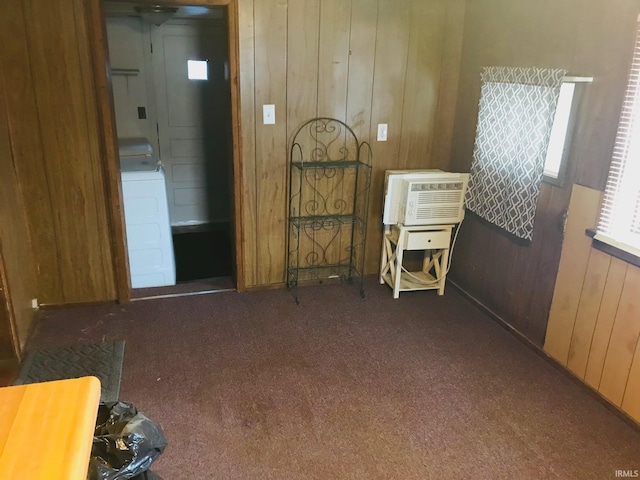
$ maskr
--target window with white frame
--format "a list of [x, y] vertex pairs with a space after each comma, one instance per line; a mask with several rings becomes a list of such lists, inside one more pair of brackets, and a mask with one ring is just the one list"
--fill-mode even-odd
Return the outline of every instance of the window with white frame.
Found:
[[636, 40], [626, 93], [619, 122], [613, 154], [595, 238], [633, 255], [640, 256], [640, 27]]
[[[576, 81], [564, 81], [561, 86], [548, 148], [544, 166], [544, 180], [550, 183], [558, 184], [562, 184], [568, 153], [577, 102], [576, 98], [577, 86]], [[582, 78], [577, 81], [585, 81]]]
[[208, 60], [187, 60], [187, 69], [188, 79], [193, 80], [208, 80]]

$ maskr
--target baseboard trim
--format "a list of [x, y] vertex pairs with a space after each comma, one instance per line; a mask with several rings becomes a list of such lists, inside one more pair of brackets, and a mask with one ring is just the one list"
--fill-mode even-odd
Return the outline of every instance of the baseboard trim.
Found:
[[43, 303], [38, 306], [40, 310], [54, 310], [59, 309], [79, 307], [90, 306], [97, 306], [117, 304], [120, 303], [116, 300], [105, 300], [101, 301], [74, 302], [66, 303]]
[[604, 397], [598, 392], [575, 375], [556, 360], [545, 352], [542, 348], [533, 342], [511, 325], [503, 318], [492, 310], [462, 287], [450, 279], [447, 279], [447, 284], [454, 288], [466, 300], [488, 316], [534, 352], [540, 357], [591, 396], [635, 430], [640, 432], [640, 423], [621, 410]]
[[473, 304], [473, 305], [495, 321], [502, 327], [527, 346], [539, 354], [547, 356], [545, 352], [535, 343], [533, 342], [518, 330], [509, 324], [509, 323], [462, 287], [454, 281], [447, 279], [447, 284], [452, 286], [455, 289], [468, 301]]

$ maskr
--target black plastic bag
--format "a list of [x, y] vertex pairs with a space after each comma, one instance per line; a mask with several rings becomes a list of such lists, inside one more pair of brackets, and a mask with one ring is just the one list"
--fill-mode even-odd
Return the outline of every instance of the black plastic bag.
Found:
[[162, 480], [162, 478], [156, 474], [149, 470], [146, 471], [132, 478], [131, 480]]
[[126, 480], [131, 479], [148, 470], [151, 465], [167, 446], [167, 442], [161, 428], [144, 415], [138, 412], [134, 405], [123, 402], [100, 403], [89, 466], [88, 480]]

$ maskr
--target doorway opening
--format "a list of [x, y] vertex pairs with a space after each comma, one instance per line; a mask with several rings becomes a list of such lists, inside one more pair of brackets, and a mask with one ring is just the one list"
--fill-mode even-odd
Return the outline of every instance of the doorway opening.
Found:
[[[228, 16], [226, 7], [184, 6], [152, 7], [125, 2], [105, 2], [104, 7], [117, 134], [119, 140], [125, 217], [133, 298], [235, 288], [234, 271], [234, 241], [233, 164]], [[163, 177], [165, 198], [143, 199], [138, 191], [132, 191], [136, 182], [124, 184], [131, 172], [145, 169], [159, 171]], [[134, 209], [155, 202], [166, 202], [168, 220], [156, 219], [153, 226], [136, 224], [134, 217], [144, 214]], [[162, 245], [154, 241], [161, 238], [162, 222], [169, 222], [170, 242]], [[161, 278], [156, 269], [168, 256], [172, 257]], [[123, 144], [135, 147], [122, 150]]]

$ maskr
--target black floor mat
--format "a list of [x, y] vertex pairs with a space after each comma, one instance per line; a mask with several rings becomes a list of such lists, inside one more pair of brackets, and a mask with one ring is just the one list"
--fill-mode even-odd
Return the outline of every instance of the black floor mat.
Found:
[[230, 236], [227, 229], [221, 230], [181, 233], [173, 234], [173, 240], [176, 269], [176, 281], [180, 282], [232, 275], [232, 260]]
[[117, 401], [119, 396], [124, 350], [124, 340], [104, 343], [40, 349], [29, 352], [21, 364], [20, 372], [13, 385], [18, 385], [89, 376], [95, 376], [101, 381], [101, 401], [106, 402]]

